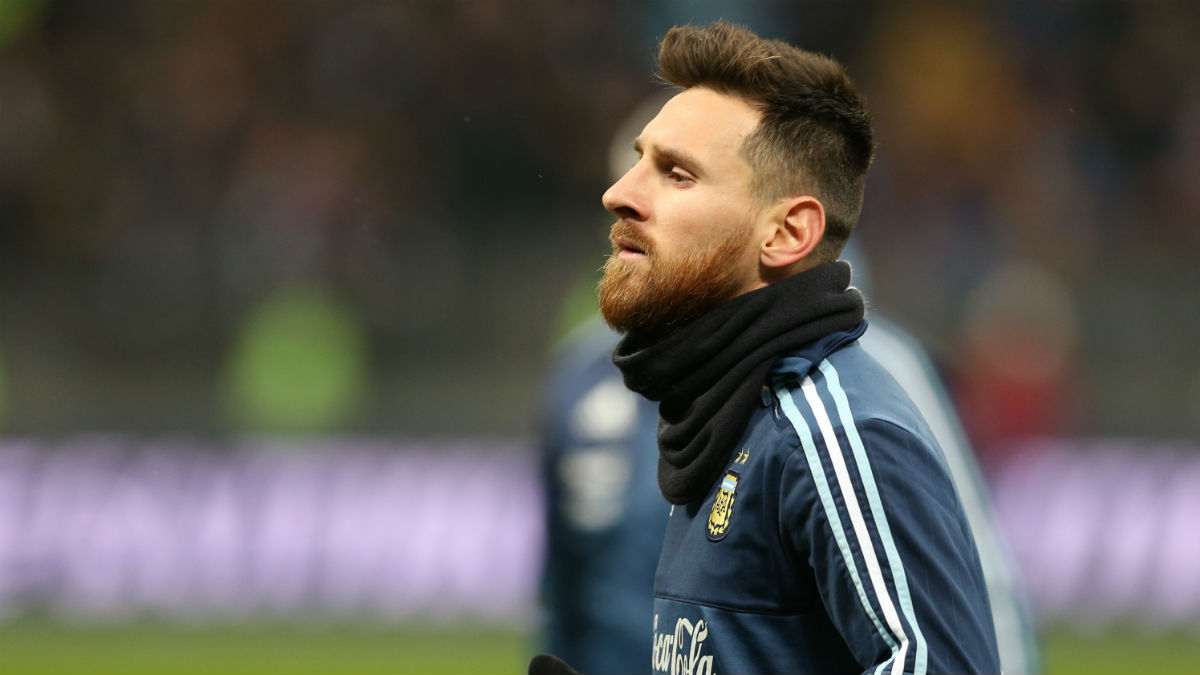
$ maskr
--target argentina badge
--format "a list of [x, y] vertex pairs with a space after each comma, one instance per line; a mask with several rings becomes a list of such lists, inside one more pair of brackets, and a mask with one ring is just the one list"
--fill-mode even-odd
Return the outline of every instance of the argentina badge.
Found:
[[727, 534], [731, 520], [736, 497], [736, 491], [740, 475], [735, 470], [728, 470], [722, 480], [707, 521], [707, 538], [714, 542], [721, 541]]

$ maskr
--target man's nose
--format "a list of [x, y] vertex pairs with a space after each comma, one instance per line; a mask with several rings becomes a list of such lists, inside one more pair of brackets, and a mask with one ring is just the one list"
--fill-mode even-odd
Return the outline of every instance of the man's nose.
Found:
[[641, 187], [640, 175], [642, 170], [641, 161], [632, 167], [603, 194], [602, 201], [605, 208], [618, 218], [636, 221], [644, 221], [648, 217], [649, 211], [647, 201]]

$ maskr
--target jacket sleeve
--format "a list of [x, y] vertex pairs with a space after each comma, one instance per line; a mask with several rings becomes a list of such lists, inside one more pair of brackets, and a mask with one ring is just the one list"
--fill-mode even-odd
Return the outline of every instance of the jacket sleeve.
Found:
[[789, 458], [782, 477], [780, 533], [800, 574], [809, 574], [832, 622], [865, 673], [999, 673], [1000, 667], [988, 598], [973, 537], [947, 469], [932, 442], [889, 422], [874, 419], [858, 423], [838, 413], [839, 402], [809, 380], [805, 390], [781, 400], [799, 436], [800, 446]]

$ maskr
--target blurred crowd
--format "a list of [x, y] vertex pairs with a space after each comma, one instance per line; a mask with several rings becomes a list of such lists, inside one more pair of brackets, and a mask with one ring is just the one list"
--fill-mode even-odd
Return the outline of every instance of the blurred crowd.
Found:
[[[37, 434], [76, 430], [493, 433], [526, 433], [565, 290], [603, 262], [608, 220], [598, 201], [607, 181], [606, 148], [621, 119], [657, 87], [650, 75], [655, 39], [674, 23], [711, 19], [714, 3], [509, 0], [84, 2], [76, 0], [9, 0], [0, 20], [0, 432]], [[1196, 435], [1200, 427], [1200, 312], [1196, 312], [1200, 143], [1200, 5], [1178, 2], [758, 2], [741, 3], [732, 19], [844, 60], [869, 97], [880, 145], [860, 229], [873, 277], [873, 302], [922, 338], [940, 359], [981, 449], [999, 452], [1009, 440], [1041, 435]]]

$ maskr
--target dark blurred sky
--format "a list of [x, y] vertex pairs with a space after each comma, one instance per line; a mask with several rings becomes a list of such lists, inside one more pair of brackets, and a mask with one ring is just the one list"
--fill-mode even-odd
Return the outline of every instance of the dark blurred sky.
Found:
[[585, 283], [604, 258], [608, 220], [598, 200], [609, 178], [607, 150], [620, 121], [655, 88], [651, 75], [655, 39], [673, 24], [724, 16], [844, 60], [870, 99], [880, 146], [858, 237], [871, 265], [871, 306], [912, 329], [938, 356], [978, 438], [988, 443], [1033, 434], [1196, 435], [1200, 430], [1200, 336], [1196, 165], [1200, 155], [1199, 12], [1194, 3], [942, 3], [742, 2], [733, 10], [696, 2], [326, 2], [67, 2], [15, 0], [0, 15], [0, 433], [39, 434], [95, 429], [214, 433], [244, 429], [415, 433], [524, 433], [536, 414], [538, 386], [570, 287]]

